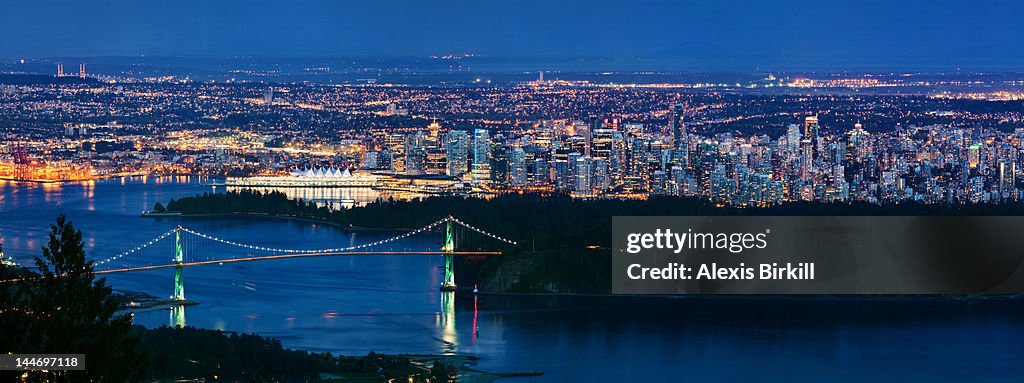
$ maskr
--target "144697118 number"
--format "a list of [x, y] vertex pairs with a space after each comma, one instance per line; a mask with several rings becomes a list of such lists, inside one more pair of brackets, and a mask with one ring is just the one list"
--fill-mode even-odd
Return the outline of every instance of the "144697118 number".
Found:
[[24, 367], [66, 367], [77, 366], [78, 362], [77, 358], [42, 357], [34, 357], [32, 358], [16, 358], [17, 364]]
[[0, 369], [7, 370], [84, 370], [84, 355], [80, 354], [9, 354], [7, 355], [0, 355]]

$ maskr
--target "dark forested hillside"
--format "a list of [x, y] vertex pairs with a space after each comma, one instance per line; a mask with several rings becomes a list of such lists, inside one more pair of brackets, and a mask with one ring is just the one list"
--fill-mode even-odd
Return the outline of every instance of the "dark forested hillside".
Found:
[[149, 379], [164, 381], [188, 380], [258, 382], [304, 382], [319, 381], [320, 373], [326, 373], [371, 381], [386, 381], [392, 378], [423, 374], [423, 370], [415, 368], [407, 358], [372, 353], [362, 357], [334, 356], [328, 353], [311, 353], [307, 351], [285, 349], [278, 340], [251, 334], [241, 334], [187, 327], [177, 328], [162, 327], [154, 329], [136, 327], [135, 332], [140, 340], [140, 347], [150, 355]]

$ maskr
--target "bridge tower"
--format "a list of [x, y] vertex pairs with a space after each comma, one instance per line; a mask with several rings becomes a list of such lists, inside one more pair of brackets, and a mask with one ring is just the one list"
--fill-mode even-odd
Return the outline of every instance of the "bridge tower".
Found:
[[184, 293], [182, 270], [183, 256], [183, 250], [182, 229], [180, 225], [175, 228], [175, 245], [174, 262], [178, 265], [175, 266], [174, 287], [173, 294], [171, 299], [176, 300], [185, 300]]
[[455, 236], [452, 217], [449, 217], [445, 223], [445, 241], [442, 249], [444, 260], [444, 280], [440, 290], [445, 291], [454, 291], [456, 288], [454, 271], [454, 252], [456, 247], [455, 240]]

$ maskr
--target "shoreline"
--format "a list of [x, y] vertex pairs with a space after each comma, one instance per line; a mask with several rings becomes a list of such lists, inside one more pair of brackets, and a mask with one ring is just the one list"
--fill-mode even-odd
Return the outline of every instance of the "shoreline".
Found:
[[0, 177], [0, 181], [5, 181], [18, 183], [37, 184], [63, 184], [100, 181], [104, 180], [120, 178], [130, 178], [154, 176], [169, 176], [190, 175], [192, 174], [166, 174], [144, 173], [121, 173], [117, 174], [104, 175], [86, 179], [59, 179], [55, 180], [37, 179], [24, 179], [20, 180], [13, 177], [7, 176]]
[[364, 227], [348, 225], [322, 219], [294, 216], [260, 213], [243, 212], [229, 213], [192, 213], [170, 212], [159, 212], [145, 211], [140, 216], [144, 218], [220, 218], [224, 219], [237, 218], [268, 219], [278, 219], [292, 221], [329, 225], [348, 232], [390, 232], [388, 231], [400, 232], [412, 230], [405, 228], [386, 228]]

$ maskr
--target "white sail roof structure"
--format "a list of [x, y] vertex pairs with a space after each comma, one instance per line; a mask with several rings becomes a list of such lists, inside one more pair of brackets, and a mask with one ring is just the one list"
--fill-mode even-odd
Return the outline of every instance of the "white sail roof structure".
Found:
[[353, 172], [347, 168], [304, 167], [306, 168], [297, 168], [289, 172], [288, 176], [281, 177], [277, 176], [233, 177], [228, 177], [226, 184], [230, 186], [254, 186], [277, 187], [371, 187], [377, 184], [379, 176], [368, 173]]
[[328, 168], [321, 167], [317, 168], [313, 168], [297, 169], [290, 172], [290, 175], [294, 177], [315, 178], [346, 178], [353, 177], [352, 172], [347, 168], [338, 168], [334, 167]]

